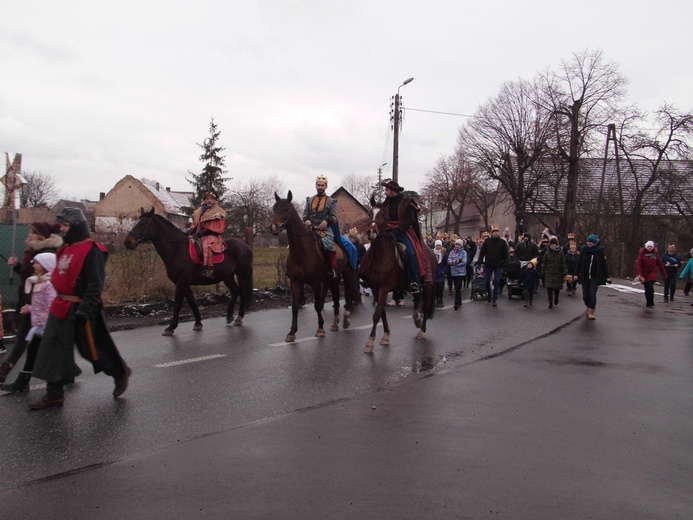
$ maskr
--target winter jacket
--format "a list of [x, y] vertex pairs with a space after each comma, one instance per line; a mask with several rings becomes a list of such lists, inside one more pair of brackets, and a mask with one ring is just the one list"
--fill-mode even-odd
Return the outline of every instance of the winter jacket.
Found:
[[691, 258], [688, 262], [681, 274], [679, 279], [684, 279], [688, 276], [693, 276], [693, 258]]
[[509, 254], [509, 248], [507, 242], [503, 239], [499, 237], [488, 237], [483, 243], [480, 250], [479, 261], [489, 268], [493, 269], [507, 266]]
[[658, 275], [658, 271], [662, 273], [664, 280], [668, 278], [667, 273], [660, 257], [656, 249], [649, 251], [644, 247], [640, 249], [638, 258], [636, 262], [636, 270], [638, 275], [643, 278], [645, 282], [657, 281]]
[[520, 277], [520, 282], [525, 290], [533, 291], [536, 286], [537, 282], [539, 278], [539, 273], [536, 268], [530, 268], [526, 267], [522, 269]]
[[600, 244], [590, 247], [584, 244], [580, 249], [581, 253], [580, 258], [580, 263], [578, 273], [579, 281], [581, 284], [585, 283], [589, 280], [596, 279], [599, 285], [605, 285], [609, 278], [605, 252], [605, 248]]
[[571, 253], [569, 250], [565, 255], [566, 259], [567, 273], [572, 276], [577, 276], [579, 271], [580, 261], [580, 256], [579, 252]]
[[515, 255], [518, 260], [525, 262], [529, 261], [539, 256], [539, 249], [535, 243], [528, 239], [523, 241], [519, 242], [515, 248]]
[[667, 273], [668, 277], [676, 277], [678, 270], [681, 265], [681, 261], [677, 253], [670, 254], [667, 252], [660, 257]]
[[542, 265], [542, 273], [544, 276], [544, 284], [547, 289], [561, 289], [564, 283], [564, 279], [567, 274], [567, 269], [565, 256], [560, 248], [556, 248], [555, 250], [548, 248], [544, 255]]
[[451, 276], [466, 276], [467, 255], [466, 251], [462, 248], [453, 248], [449, 253], [447, 262], [450, 267]]
[[[448, 252], [443, 247], [440, 252], [442, 255], [440, 261], [436, 265], [435, 281], [437, 285], [445, 282], [445, 276], [447, 265]], [[434, 255], [436, 252], [434, 249]], [[436, 261], [438, 258], [436, 255]]]

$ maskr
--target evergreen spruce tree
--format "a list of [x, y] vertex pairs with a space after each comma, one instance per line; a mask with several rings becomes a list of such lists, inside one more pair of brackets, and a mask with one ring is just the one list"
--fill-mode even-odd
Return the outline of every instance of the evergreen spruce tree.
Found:
[[226, 149], [218, 145], [220, 133], [212, 116], [210, 121], [209, 132], [210, 136], [204, 140], [203, 144], [196, 143], [204, 152], [198, 157], [205, 165], [199, 175], [188, 171], [192, 178], [186, 179], [194, 186], [194, 195], [192, 199], [193, 207], [200, 207], [204, 193], [210, 191], [214, 191], [217, 195], [219, 203], [223, 205], [222, 200], [226, 191], [225, 182], [231, 178], [223, 176], [228, 172], [222, 168], [225, 166], [225, 156], [220, 154]]

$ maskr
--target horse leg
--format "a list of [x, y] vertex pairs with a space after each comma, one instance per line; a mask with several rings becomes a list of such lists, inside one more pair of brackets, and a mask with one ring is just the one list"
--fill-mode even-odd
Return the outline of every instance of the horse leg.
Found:
[[191, 286], [184, 287], [184, 292], [185, 298], [190, 306], [193, 313], [195, 322], [194, 321], [193, 331], [201, 331], [203, 327], [201, 320], [201, 316], [196, 302], [194, 296]]
[[372, 353], [374, 349], [374, 344], [376, 333], [376, 329], [381, 317], [384, 313], [385, 303], [387, 295], [387, 290], [383, 288], [378, 288], [380, 289], [373, 288], [374, 294], [377, 294], [376, 299], [377, 304], [373, 314], [373, 325], [368, 339], [364, 349], [364, 353]]
[[243, 322], [244, 317], [246, 308], [249, 303], [249, 300], [253, 293], [252, 282], [252, 274], [249, 279], [245, 280], [239, 281], [240, 297], [239, 313], [238, 316], [234, 322], [234, 326], [241, 326]]
[[[387, 312], [385, 307], [383, 307], [383, 312], [381, 318], [383, 323], [383, 327], [384, 331], [383, 336], [380, 342], [380, 345], [387, 346], [390, 344], [390, 332], [389, 323], [387, 319]], [[387, 298], [387, 292], [384, 296], [384, 302]]]
[[[232, 324], [234, 316], [235, 307], [238, 296], [239, 289], [237, 285], [233, 278], [225, 282], [230, 294], [230, 301], [227, 310], [226, 322], [227, 326]], [[238, 325], [242, 324], [242, 319], [240, 324], [239, 322]], [[236, 323], [233, 324], [236, 325]]]
[[296, 337], [298, 313], [300, 306], [301, 295], [303, 290], [303, 284], [299, 282], [294, 282], [292, 279], [291, 283], [292, 297], [292, 323], [291, 328], [285, 339], [286, 343], [291, 343], [295, 341]]
[[345, 300], [343, 324], [343, 328], [348, 329], [351, 323], [350, 315], [354, 305], [354, 294], [358, 294], [358, 288], [354, 289], [354, 283], [355, 279], [354, 272], [348, 264], [343, 273], [345, 292]]
[[422, 324], [422, 319], [420, 315], [419, 308], [421, 304], [421, 293], [417, 293], [414, 298], [414, 308], [412, 316], [414, 320], [415, 324], [417, 328], [421, 328]]
[[334, 315], [332, 324], [329, 330], [334, 332], [339, 330], [339, 313], [340, 305], [339, 301], [340, 297], [339, 283], [339, 279], [335, 278], [331, 283], [331, 291], [333, 302]]
[[324, 296], [326, 291], [322, 290], [323, 284], [319, 283], [313, 286], [313, 292], [315, 301], [314, 306], [316, 312], [318, 317], [318, 329], [315, 335], [317, 337], [325, 337], [326, 335], [324, 328], [324, 319], [322, 315], [322, 311], [324, 306]]
[[182, 306], [182, 302], [184, 297], [183, 290], [182, 286], [176, 284], [176, 287], [174, 299], [173, 314], [171, 322], [161, 335], [165, 336], [169, 336], [173, 335], [175, 330], [178, 327], [180, 310]]

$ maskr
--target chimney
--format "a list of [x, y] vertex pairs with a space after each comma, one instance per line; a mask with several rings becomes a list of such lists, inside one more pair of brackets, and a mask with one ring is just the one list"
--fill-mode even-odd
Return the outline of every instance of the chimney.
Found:
[[99, 200], [103, 200], [105, 197], [105, 192], [100, 192], [99, 196]]
[[171, 190], [171, 188], [169, 187], [167, 187], [165, 188], [167, 192], [170, 192]]
[[159, 182], [156, 182], [155, 187], [157, 192], [159, 191], [160, 187], [160, 186]]

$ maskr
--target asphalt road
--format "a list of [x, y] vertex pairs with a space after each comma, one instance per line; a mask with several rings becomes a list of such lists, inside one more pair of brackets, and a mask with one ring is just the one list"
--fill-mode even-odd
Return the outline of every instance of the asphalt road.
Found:
[[549, 312], [543, 293], [530, 310], [504, 297], [495, 309], [482, 302], [465, 302], [461, 311], [439, 310], [424, 341], [416, 341], [409, 307], [392, 309], [392, 345], [363, 354], [372, 308], [360, 307], [350, 329], [316, 339], [313, 309], [302, 309], [297, 344], [282, 343], [290, 323], [289, 309], [248, 314], [243, 328], [225, 326], [223, 319], [206, 320], [204, 332], [192, 332], [190, 323], [181, 324], [173, 338], [161, 337], [161, 326], [114, 333], [117, 343], [135, 372], [124, 399], [111, 399], [112, 379], [86, 372], [68, 392], [63, 409], [27, 412], [26, 401], [41, 396], [42, 389], [0, 398], [5, 423], [0, 448], [2, 518], [296, 518], [690, 518], [693, 507], [693, 399], [693, 309], [687, 300], [644, 310], [643, 299], [628, 282], [600, 290], [596, 322], [585, 321], [581, 301], [563, 296], [559, 307]]

